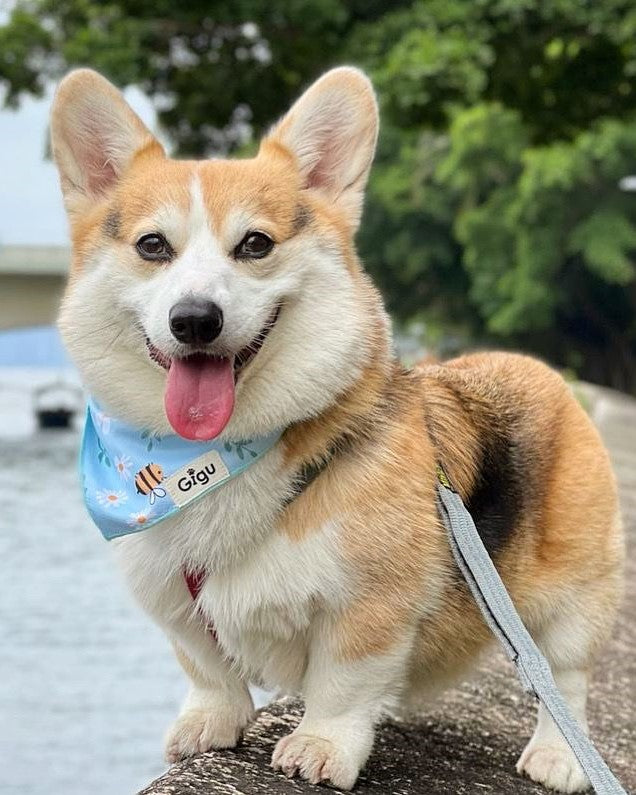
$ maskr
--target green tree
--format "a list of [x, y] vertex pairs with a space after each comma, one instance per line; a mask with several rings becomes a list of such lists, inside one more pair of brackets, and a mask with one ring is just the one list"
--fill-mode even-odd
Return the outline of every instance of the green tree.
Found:
[[636, 195], [620, 192], [618, 181], [636, 170], [635, 100], [636, 50], [636, 4], [622, 0], [475, 0], [470, 3], [430, 0], [388, 13], [378, 22], [360, 24], [351, 36], [352, 51], [372, 72], [382, 100], [386, 134], [372, 178], [369, 209], [361, 240], [369, 265], [384, 285], [392, 311], [402, 317], [419, 316], [435, 324], [455, 328], [481, 342], [530, 349], [588, 378], [636, 392]]
[[[283, 112], [305, 84], [341, 57], [341, 46], [356, 23], [372, 21], [382, 16], [385, 4], [374, 0], [284, 0], [274, 3], [258, 0], [189, 0], [180, 4], [170, 0], [116, 0], [101, 3], [94, 0], [19, 0], [6, 26], [0, 29], [0, 80], [7, 86], [6, 103], [14, 106], [22, 93], [41, 94], [48, 79], [60, 77], [71, 66], [90, 65], [121, 86], [136, 84], [157, 102], [160, 120], [181, 155], [200, 155], [241, 144], [241, 123], [249, 122], [258, 134]], [[395, 7], [407, 5], [397, 0]]]
[[205, 154], [242, 145], [247, 130], [257, 135], [278, 116], [306, 83], [332, 64], [353, 61], [370, 71], [378, 89], [383, 115], [383, 131], [359, 243], [364, 259], [384, 290], [391, 311], [398, 320], [425, 319], [429, 328], [452, 330], [466, 340], [531, 349], [592, 379], [636, 392], [636, 196], [620, 192], [618, 179], [636, 171], [635, 97], [636, 53], [636, 3], [632, 0], [431, 0], [386, 3], [378, 0], [290, 0], [273, 4], [257, 0], [172, 2], [139, 0], [19, 0], [6, 26], [0, 29], [0, 81], [6, 86], [6, 103], [15, 105], [23, 93], [41, 93], [46, 82], [75, 64], [94, 65], [121, 86], [136, 82], [157, 102], [161, 123], [181, 154]]

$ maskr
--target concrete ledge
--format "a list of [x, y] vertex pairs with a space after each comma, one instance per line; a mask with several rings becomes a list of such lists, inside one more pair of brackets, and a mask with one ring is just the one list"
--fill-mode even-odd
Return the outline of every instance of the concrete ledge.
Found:
[[[372, 755], [354, 790], [361, 795], [475, 795], [482, 792], [520, 795], [547, 792], [543, 788], [516, 775], [514, 764], [534, 728], [534, 701], [522, 691], [512, 666], [497, 650], [473, 680], [444, 694], [416, 724], [390, 722], [380, 727]], [[625, 600], [613, 638], [596, 668], [590, 695], [589, 713], [591, 734], [600, 751], [627, 791], [636, 791], [636, 554], [636, 401], [605, 390], [594, 392], [591, 410], [611, 451], [620, 486], [628, 545]], [[254, 795], [262, 793], [324, 793], [330, 790], [287, 778], [268, 767], [275, 742], [295, 727], [302, 713], [299, 701], [281, 700], [262, 710], [238, 750], [202, 754], [176, 765], [138, 795], [204, 795], [211, 792], [226, 795]]]

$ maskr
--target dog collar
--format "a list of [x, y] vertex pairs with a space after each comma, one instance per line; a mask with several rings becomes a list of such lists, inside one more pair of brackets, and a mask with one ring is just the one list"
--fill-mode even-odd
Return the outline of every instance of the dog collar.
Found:
[[263, 437], [238, 441], [190, 441], [176, 435], [161, 435], [129, 425], [105, 413], [91, 398], [88, 403], [80, 456], [80, 472], [85, 504], [91, 517], [106, 540], [142, 531], [173, 515], [194, 501], [240, 474], [273, 447], [280, 438], [282, 432], [278, 431]]

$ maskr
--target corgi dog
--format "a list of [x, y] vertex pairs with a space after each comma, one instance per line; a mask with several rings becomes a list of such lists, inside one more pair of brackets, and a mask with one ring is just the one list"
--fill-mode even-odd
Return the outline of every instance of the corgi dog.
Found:
[[[370, 80], [356, 68], [340, 67], [317, 79], [269, 132], [253, 159], [172, 160], [114, 87], [93, 70], [75, 70], [60, 83], [52, 112], [52, 146], [70, 224], [73, 263], [58, 326], [89, 391], [108, 414], [131, 425], [192, 440], [252, 440], [280, 430], [279, 441], [237, 477], [149, 529], [113, 540], [111, 546], [136, 600], [166, 633], [190, 682], [190, 692], [165, 744], [167, 760], [235, 746], [254, 714], [250, 683], [303, 697], [306, 711], [297, 729], [277, 742], [271, 763], [286, 774], [351, 789], [373, 748], [374, 728], [383, 715], [417, 709], [468, 670], [492, 638], [455, 565], [436, 502], [436, 465], [441, 464], [469, 510], [520, 613], [551, 665], [558, 685], [578, 720], [585, 726], [586, 694], [594, 657], [608, 638], [620, 596], [623, 546], [614, 476], [599, 435], [562, 378], [545, 364], [520, 354], [481, 353], [406, 371], [393, 357], [390, 326], [380, 295], [356, 256], [354, 241], [377, 137], [378, 109]], [[518, 761], [518, 771], [562, 793], [583, 790], [588, 780], [545, 709], [539, 707], [537, 728]], [[196, 572], [199, 583], [194, 599], [184, 572]]]

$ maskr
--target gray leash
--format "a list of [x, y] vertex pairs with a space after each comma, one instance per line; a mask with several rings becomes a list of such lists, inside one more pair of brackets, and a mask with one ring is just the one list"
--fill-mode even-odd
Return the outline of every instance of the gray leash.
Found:
[[438, 466], [440, 512], [447, 530], [454, 557], [487, 623], [516, 667], [523, 686], [543, 703], [586, 773], [596, 793], [600, 795], [627, 795], [586, 734], [572, 715], [553, 678], [549, 664], [534, 642], [520, 618], [506, 589], [477, 531], [471, 516], [459, 496], [453, 489], [442, 468]]

